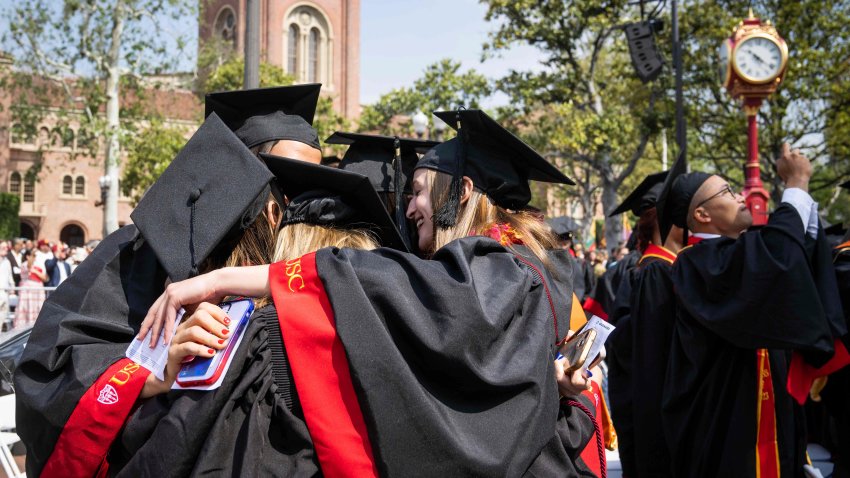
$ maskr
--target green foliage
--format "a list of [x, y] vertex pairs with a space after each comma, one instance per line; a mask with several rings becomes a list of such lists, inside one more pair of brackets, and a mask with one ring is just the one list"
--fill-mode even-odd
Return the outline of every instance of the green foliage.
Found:
[[[540, 50], [544, 57], [541, 69], [534, 71], [509, 71], [496, 86], [511, 97], [511, 105], [501, 110], [503, 117], [512, 122], [516, 130], [576, 181], [578, 186], [571, 188], [557, 187], [550, 196], [548, 214], [564, 214], [566, 197], [578, 200], [588, 216], [584, 218], [584, 237], [589, 233], [591, 216], [601, 200], [604, 211], [612, 210], [619, 200], [618, 193], [648, 151], [654, 153], [653, 144], [661, 129], [670, 125], [671, 117], [663, 101], [666, 85], [663, 79], [650, 85], [642, 85], [633, 72], [624, 35], [618, 26], [635, 19], [636, 9], [623, 0], [601, 3], [596, 0], [542, 1], [520, 0], [484, 0], [488, 7], [487, 18], [497, 26], [485, 48], [485, 55], [492, 55], [517, 43], [530, 45]], [[606, 219], [606, 238], [614, 243], [621, 233], [622, 223], [618, 218]]]
[[129, 138], [126, 144], [127, 155], [120, 184], [124, 194], [131, 196], [134, 205], [138, 203], [145, 191], [158, 179], [185, 144], [187, 132], [185, 128], [171, 126], [159, 119], [155, 119], [150, 122], [149, 126], [143, 129], [137, 134]]
[[[187, 44], [184, 38], [167, 31], [166, 24], [184, 18], [196, 10], [195, 0], [114, 0], [92, 1], [68, 0], [21, 0], [7, 3], [2, 9], [2, 17], [7, 19], [9, 28], [2, 35], [2, 49], [9, 52], [14, 60], [12, 71], [0, 77], [0, 86], [11, 98], [11, 115], [18, 131], [28, 141], [41, 125], [48, 124], [60, 138], [70, 138], [71, 130], [77, 130], [77, 148], [65, 154], [68, 161], [86, 155], [93, 164], [102, 161], [106, 175], [120, 177], [120, 152], [123, 143], [134, 134], [137, 125], [151, 113], [147, 109], [147, 91], [158, 86], [149, 79], [149, 75], [173, 70], [183, 56]], [[104, 208], [104, 227], [106, 234], [117, 228], [117, 195], [113, 189]]]
[[19, 195], [8, 193], [0, 193], [0, 239], [11, 239], [20, 235], [20, 223], [19, 219], [20, 199]]
[[747, 156], [746, 119], [741, 108], [723, 89], [718, 74], [718, 49], [722, 41], [731, 35], [733, 27], [746, 16], [750, 5], [757, 17], [771, 20], [788, 43], [790, 55], [786, 77], [774, 95], [765, 102], [759, 113], [759, 153], [762, 164], [762, 177], [774, 200], [778, 200], [782, 190], [775, 163], [783, 141], [798, 147], [814, 162], [814, 174], [810, 187], [813, 195], [831, 220], [850, 220], [850, 205], [846, 194], [839, 194], [835, 186], [850, 177], [850, 84], [850, 2], [843, 0], [785, 2], [774, 0], [748, 2], [723, 0], [687, 2], [681, 14], [682, 36], [685, 40], [685, 90], [688, 118], [689, 158], [697, 166], [712, 168], [739, 186], [743, 183], [743, 164]]
[[[234, 90], [243, 88], [244, 75], [244, 58], [235, 56], [222, 63], [212, 71], [205, 83], [201, 86], [201, 90], [205, 93]], [[268, 63], [260, 62], [260, 87], [284, 86], [294, 84], [294, 78], [283, 71], [280, 67]]]
[[394, 124], [392, 119], [398, 115], [411, 115], [419, 110], [429, 116], [430, 127], [433, 127], [433, 117], [428, 113], [463, 106], [470, 108], [479, 108], [481, 101], [492, 94], [492, 87], [484, 76], [471, 69], [461, 74], [461, 63], [448, 59], [444, 59], [425, 68], [422, 77], [415, 80], [412, 87], [396, 89], [380, 97], [377, 103], [365, 106], [360, 117], [359, 131], [378, 132], [391, 135], [397, 134], [409, 136], [413, 134], [412, 123]]

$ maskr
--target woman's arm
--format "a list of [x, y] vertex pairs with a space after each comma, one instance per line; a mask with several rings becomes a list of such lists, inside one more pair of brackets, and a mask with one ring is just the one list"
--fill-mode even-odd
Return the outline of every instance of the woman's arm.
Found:
[[202, 302], [218, 303], [224, 296], [233, 295], [251, 297], [260, 297], [270, 294], [268, 275], [269, 265], [224, 268], [186, 280], [169, 284], [162, 295], [154, 302], [144, 320], [137, 336], [141, 340], [151, 331], [150, 346], [153, 348], [164, 326], [164, 343], [170, 342], [177, 313], [181, 307]]

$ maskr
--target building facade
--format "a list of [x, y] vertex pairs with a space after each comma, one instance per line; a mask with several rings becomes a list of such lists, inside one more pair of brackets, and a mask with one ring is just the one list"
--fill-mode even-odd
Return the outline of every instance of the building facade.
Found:
[[[359, 117], [360, 112], [359, 91], [360, 47], [360, 0], [258, 0], [260, 4], [260, 48], [262, 61], [279, 66], [295, 78], [297, 83], [323, 83], [323, 94], [333, 97], [335, 109], [344, 116], [351, 119]], [[204, 5], [198, 33], [201, 45], [212, 40], [230, 42], [238, 53], [243, 51], [246, 13], [246, 0], [208, 0]]]
[[[20, 216], [21, 236], [34, 239], [60, 240], [75, 246], [102, 237], [103, 213], [99, 203], [101, 194], [99, 179], [103, 174], [103, 148], [92, 148], [94, 156], [87, 154], [82, 141], [104, 142], [102, 138], [87, 138], [71, 120], [69, 128], [59, 132], [55, 116], [50, 113], [52, 106], [47, 106], [35, 137], [20, 134], [11, 116], [12, 94], [0, 90], [0, 191], [19, 195], [21, 199]], [[336, 111], [351, 119], [359, 118], [359, 46], [360, 0], [259, 0], [261, 11], [261, 60], [282, 68], [300, 83], [313, 82], [323, 83], [322, 93], [333, 98]], [[203, 8], [199, 30], [200, 43], [223, 39], [240, 53], [244, 50], [245, 0], [201, 0]], [[196, 94], [175, 84], [165, 88], [159, 87], [147, 92], [153, 107], [171, 123], [186, 126], [189, 134], [196, 129], [203, 116], [203, 105]], [[118, 211], [119, 226], [129, 223], [133, 206], [129, 198], [120, 196]], [[64, 104], [58, 97], [55, 105]]]
[[[88, 138], [73, 119], [75, 115], [63, 115], [67, 128], [59, 128], [55, 108], [47, 107], [39, 122], [36, 136], [24, 135], [13, 121], [10, 109], [12, 100], [9, 96], [0, 93], [0, 191], [20, 196], [20, 235], [27, 238], [66, 242], [71, 245], [81, 245], [90, 240], [102, 238], [103, 224], [103, 211], [100, 205], [101, 193], [99, 178], [104, 175], [102, 138]], [[202, 105], [190, 90], [164, 89], [150, 93], [151, 106], [166, 113], [170, 123], [184, 126], [188, 132], [194, 131], [202, 114]], [[129, 197], [119, 195], [118, 208], [119, 226], [129, 223], [133, 206]]]

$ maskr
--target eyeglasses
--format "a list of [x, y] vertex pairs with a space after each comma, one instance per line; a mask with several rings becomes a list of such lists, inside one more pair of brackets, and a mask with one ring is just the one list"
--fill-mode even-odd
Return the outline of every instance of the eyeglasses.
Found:
[[702, 206], [708, 202], [727, 193], [733, 198], [737, 197], [735, 193], [728, 184], [725, 187], [715, 194], [704, 200], [696, 205], [694, 209], [698, 208]]

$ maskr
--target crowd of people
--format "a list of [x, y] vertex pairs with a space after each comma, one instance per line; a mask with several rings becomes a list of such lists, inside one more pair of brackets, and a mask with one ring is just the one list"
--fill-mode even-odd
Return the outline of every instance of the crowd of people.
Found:
[[[639, 218], [631, 241], [612, 248], [609, 257], [573, 244], [574, 229], [564, 217], [545, 221], [530, 205], [533, 181], [570, 185], [572, 181], [533, 149], [479, 109], [434, 112], [458, 134], [444, 143], [337, 131], [327, 142], [349, 146], [338, 167], [323, 166], [320, 140], [311, 125], [319, 92], [318, 84], [208, 94], [205, 121], [133, 211], [133, 223], [108, 236], [45, 302], [16, 372], [18, 432], [27, 448], [27, 473], [36, 476], [606, 476], [605, 448], [619, 447], [625, 477], [800, 477], [813, 472], [804, 454], [812, 422], [802, 407], [810, 395], [827, 405], [822, 418], [838, 429], [836, 452], [846, 445], [848, 382], [847, 374], [848, 244], [827, 246], [815, 203], [807, 192], [812, 166], [800, 152], [786, 147], [776, 164], [787, 189], [765, 227], [755, 228], [743, 200], [721, 176], [686, 171], [682, 157], [670, 171], [648, 176], [611, 215], [633, 213]], [[585, 325], [594, 314], [616, 327], [598, 356], [582, 355]], [[125, 352], [136, 340], [144, 347], [168, 346], [164, 368], [132, 361]], [[185, 382], [188, 368], [222, 356], [223, 374]], [[222, 300], [249, 296], [255, 309], [245, 327]]]
[[99, 241], [91, 241], [84, 246], [70, 246], [60, 241], [49, 241], [41, 238], [36, 242], [31, 239], [21, 238], [14, 238], [10, 240], [0, 240], [0, 320], [6, 329], [8, 319], [13, 312], [12, 328], [27, 327], [32, 325], [38, 316], [42, 305], [48, 293], [58, 287], [88, 255], [97, 245]]

